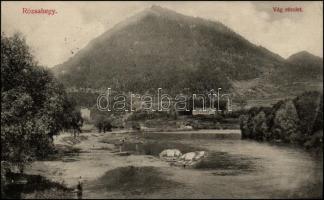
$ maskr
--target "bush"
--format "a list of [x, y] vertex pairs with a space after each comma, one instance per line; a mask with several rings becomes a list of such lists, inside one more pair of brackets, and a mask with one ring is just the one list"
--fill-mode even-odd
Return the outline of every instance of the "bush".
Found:
[[141, 120], [154, 119], [158, 119], [162, 118], [166, 119], [174, 117], [175, 116], [166, 111], [157, 111], [153, 112], [149, 111], [140, 110], [138, 111], [133, 112], [129, 119], [132, 120]]
[[99, 133], [103, 132], [105, 133], [107, 131], [112, 131], [112, 126], [110, 121], [107, 117], [103, 116], [98, 116], [95, 120], [95, 125], [99, 132]]
[[141, 128], [140, 124], [138, 122], [134, 122], [133, 120], [132, 125], [132, 129], [136, 130], [140, 130]]

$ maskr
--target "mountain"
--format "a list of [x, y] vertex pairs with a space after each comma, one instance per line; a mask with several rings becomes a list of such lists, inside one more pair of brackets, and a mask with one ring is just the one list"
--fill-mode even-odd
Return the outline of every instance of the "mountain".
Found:
[[316, 80], [322, 80], [323, 78], [323, 59], [310, 53], [306, 51], [302, 51], [292, 55], [287, 59], [287, 60], [289, 64], [287, 68], [293, 72], [293, 77], [298, 79], [301, 80], [307, 80], [311, 79]]
[[[120, 23], [93, 40], [83, 49], [67, 61], [53, 68], [54, 73], [67, 87], [96, 88], [105, 88], [109, 87], [120, 91], [147, 92], [160, 87], [171, 92], [179, 92], [188, 87], [192, 91], [204, 91], [221, 87], [224, 90], [242, 94], [247, 91], [251, 92], [250, 97], [272, 94], [274, 86], [279, 87], [277, 83], [281, 76], [280, 72], [289, 67], [293, 62], [285, 59], [261, 46], [256, 46], [221, 23], [194, 17], [186, 16], [158, 6], [152, 6]], [[298, 64], [302, 62], [297, 59]]]
[[323, 66], [323, 59], [310, 53], [306, 51], [302, 51], [297, 53], [296, 53], [292, 55], [288, 58], [287, 57], [288, 62], [296, 64], [305, 64], [309, 65], [310, 64], [312, 65]]
[[310, 53], [306, 51], [302, 51], [292, 55], [286, 59], [285, 67], [281, 68], [275, 72], [278, 82], [292, 85], [300, 83], [304, 83], [309, 85], [313, 83], [323, 83], [323, 59]]

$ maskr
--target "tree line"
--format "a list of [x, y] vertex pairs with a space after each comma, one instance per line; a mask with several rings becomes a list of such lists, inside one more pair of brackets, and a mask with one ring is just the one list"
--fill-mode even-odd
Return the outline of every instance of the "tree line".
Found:
[[240, 116], [240, 127], [242, 131], [242, 139], [254, 139], [260, 141], [278, 141], [286, 143], [297, 144], [309, 149], [315, 149], [319, 150], [322, 149], [323, 143], [323, 94], [316, 91], [309, 91], [300, 95], [293, 99], [287, 99], [278, 102], [271, 107], [254, 107], [250, 109], [244, 114]]

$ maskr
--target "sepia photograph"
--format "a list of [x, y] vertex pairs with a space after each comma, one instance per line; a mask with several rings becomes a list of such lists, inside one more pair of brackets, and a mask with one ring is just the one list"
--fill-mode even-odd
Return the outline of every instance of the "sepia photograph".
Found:
[[323, 1], [1, 1], [1, 199], [323, 199]]

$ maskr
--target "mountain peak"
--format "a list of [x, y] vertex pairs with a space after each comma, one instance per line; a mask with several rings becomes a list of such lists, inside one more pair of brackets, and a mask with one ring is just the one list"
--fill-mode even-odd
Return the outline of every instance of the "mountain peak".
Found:
[[157, 5], [153, 5], [148, 9], [152, 10], [161, 11], [161, 10], [165, 10], [166, 9], [162, 7]]
[[173, 10], [163, 7], [156, 5], [151, 5], [153, 6], [149, 7], [140, 13], [138, 14], [141, 15], [152, 14], [157, 16], [172, 17], [185, 17], [185, 15], [180, 14]]
[[153, 5], [147, 9], [149, 10], [160, 13], [168, 13], [172, 12], [170, 13], [175, 13], [180, 14], [178, 13], [177, 12], [167, 8], [159, 6], [160, 5]]

